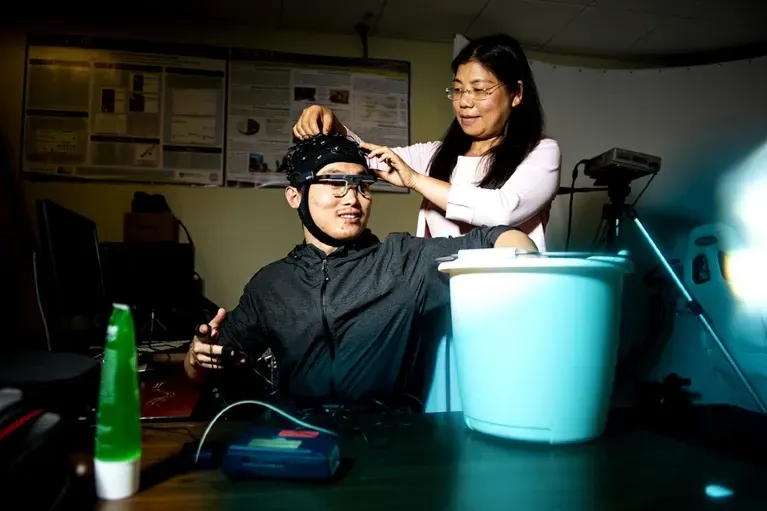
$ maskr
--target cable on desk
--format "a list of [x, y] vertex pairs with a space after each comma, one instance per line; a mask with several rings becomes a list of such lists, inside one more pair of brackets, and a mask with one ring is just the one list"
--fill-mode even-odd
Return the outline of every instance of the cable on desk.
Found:
[[197, 463], [205, 440], [208, 434], [217, 420], [225, 413], [232, 408], [244, 404], [252, 404], [262, 406], [275, 412], [303, 427], [334, 436], [338, 436], [335, 432], [316, 426], [310, 424], [290, 415], [278, 408], [268, 403], [254, 400], [244, 400], [230, 404], [220, 411], [212, 420], [206, 428], [202, 436], [195, 455], [195, 463]]
[[[318, 414], [324, 414], [334, 422], [333, 430], [343, 433], [347, 432], [352, 435], [359, 434], [368, 446], [374, 448], [389, 445], [392, 431], [404, 426], [409, 426], [410, 422], [406, 418], [409, 412], [398, 409], [393, 409], [383, 401], [374, 400], [370, 403], [381, 409], [384, 413], [383, 419], [371, 424], [364, 424], [359, 415], [353, 408], [342, 407], [334, 407], [308, 408], [299, 411], [298, 416], [303, 420]], [[383, 435], [379, 435], [382, 429], [387, 432]], [[379, 414], [374, 412], [376, 416]]]
[[312, 416], [316, 417], [318, 413], [321, 414], [327, 414], [335, 424], [334, 429], [342, 431], [350, 430], [353, 433], [359, 433], [367, 444], [369, 439], [356, 420], [356, 417], [353, 418], [348, 415], [355, 415], [352, 411], [345, 408], [337, 408], [331, 409], [323, 408], [319, 410], [315, 408], [302, 409], [300, 418], [304, 420]]
[[57, 495], [55, 499], [49, 508], [50, 511], [57, 511], [62, 508], [60, 506], [64, 500], [70, 488], [72, 482], [72, 478], [71, 474], [68, 470], [65, 475], [65, 479], [60, 490]]

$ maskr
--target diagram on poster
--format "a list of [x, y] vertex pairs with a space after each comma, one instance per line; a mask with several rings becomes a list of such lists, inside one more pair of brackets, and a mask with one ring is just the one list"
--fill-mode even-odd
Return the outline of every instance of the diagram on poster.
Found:
[[30, 40], [28, 48], [24, 127], [23, 170], [26, 174], [56, 175], [88, 179], [151, 182], [174, 182], [205, 185], [222, 185], [224, 180], [224, 136], [227, 49], [220, 49], [217, 55], [188, 56], [162, 52], [164, 48], [157, 48], [158, 53], [137, 52], [114, 47], [114, 42], [89, 40], [80, 44], [70, 39]]
[[[313, 104], [325, 105], [332, 109], [341, 122], [348, 126], [364, 140], [393, 147], [409, 145], [409, 90], [410, 66], [408, 62], [324, 57], [246, 50], [232, 50], [229, 74], [229, 97], [227, 115], [227, 158], [226, 169], [228, 186], [283, 187], [288, 181], [279, 169], [282, 158], [293, 142], [292, 126], [304, 108]], [[403, 192], [408, 190], [380, 182], [374, 186], [379, 190]]]

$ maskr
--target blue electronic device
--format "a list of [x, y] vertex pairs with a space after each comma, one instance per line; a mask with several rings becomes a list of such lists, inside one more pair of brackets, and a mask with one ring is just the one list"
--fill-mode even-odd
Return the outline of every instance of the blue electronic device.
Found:
[[338, 469], [340, 462], [339, 447], [335, 438], [327, 434], [311, 430], [299, 430], [275, 428], [256, 427], [248, 430], [229, 446], [223, 459], [221, 469], [223, 473], [232, 478], [271, 478], [320, 480], [332, 478]]

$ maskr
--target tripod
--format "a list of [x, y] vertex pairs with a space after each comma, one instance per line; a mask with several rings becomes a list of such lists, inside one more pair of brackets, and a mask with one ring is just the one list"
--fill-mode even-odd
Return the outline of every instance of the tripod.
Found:
[[149, 332], [147, 341], [150, 346], [155, 339], [155, 327], [158, 326], [167, 334], [169, 333], [169, 329], [163, 324], [157, 316], [157, 310], [153, 307], [150, 312], [150, 316], [144, 325], [143, 325], [138, 333], [143, 334], [148, 328]]
[[[628, 205], [624, 202], [630, 191], [629, 181], [617, 181], [608, 183], [608, 195], [611, 202], [603, 206], [602, 219], [597, 236], [597, 241], [603, 237], [599, 234], [604, 231], [604, 240], [610, 252], [616, 251], [616, 247], [622, 223], [627, 219], [633, 222], [669, 277], [683, 297], [690, 312], [697, 317], [704, 329], [711, 337], [734, 372], [755, 403], [760, 412], [767, 413], [767, 408], [761, 398], [728, 350], [715, 330], [711, 322], [698, 302], [694, 300], [660, 250], [640, 220], [636, 211], [632, 205]], [[602, 246], [600, 241], [597, 246]]]
[[613, 252], [618, 250], [617, 246], [620, 235], [626, 208], [631, 207], [626, 205], [626, 199], [631, 192], [631, 189], [628, 181], [619, 180], [610, 182], [606, 188], [610, 202], [603, 205], [602, 210], [600, 227], [597, 232], [594, 240], [595, 250], [599, 250], [604, 243], [608, 251]]

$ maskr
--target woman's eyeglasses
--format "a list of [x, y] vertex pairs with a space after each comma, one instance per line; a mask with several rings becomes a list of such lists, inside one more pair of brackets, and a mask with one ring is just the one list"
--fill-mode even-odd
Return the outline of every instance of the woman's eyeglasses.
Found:
[[371, 194], [371, 187], [377, 180], [377, 176], [365, 175], [330, 175], [326, 176], [317, 176], [314, 182], [328, 186], [334, 196], [338, 198], [344, 197], [348, 192], [350, 188], [356, 189], [359, 194], [366, 198], [370, 198]]
[[450, 87], [446, 89], [446, 94], [448, 99], [454, 101], [460, 100], [464, 93], [474, 100], [484, 100], [497, 89], [504, 84], [500, 83], [488, 88], [474, 88], [464, 89], [457, 87]]

